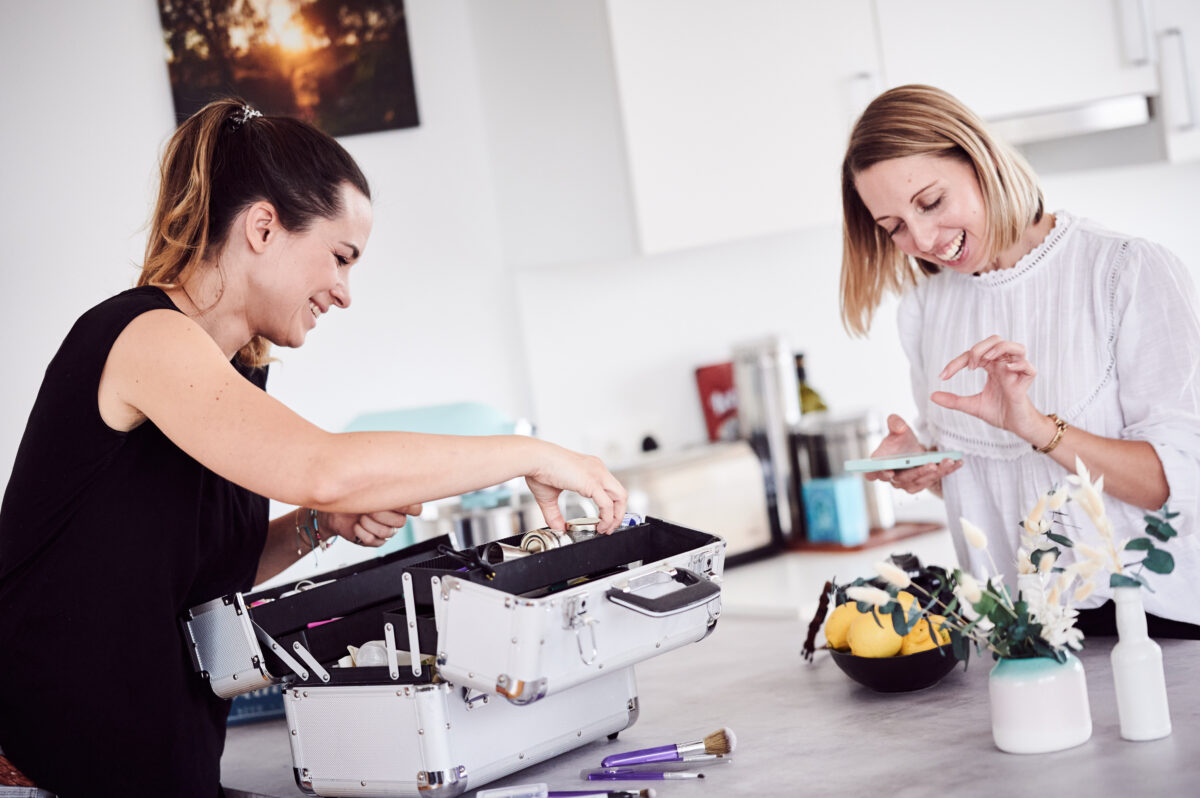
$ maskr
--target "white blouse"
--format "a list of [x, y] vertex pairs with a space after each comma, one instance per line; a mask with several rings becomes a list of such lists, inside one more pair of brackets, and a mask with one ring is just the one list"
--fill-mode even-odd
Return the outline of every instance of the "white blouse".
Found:
[[[1167, 618], [1200, 624], [1200, 470], [1200, 318], [1195, 288], [1181, 261], [1159, 245], [1109, 232], [1089, 221], [1060, 211], [1047, 238], [1010, 269], [969, 276], [946, 270], [920, 282], [901, 301], [898, 315], [901, 341], [909, 360], [919, 417], [914, 426], [924, 445], [964, 452], [964, 466], [943, 480], [943, 491], [960, 565], [981, 576], [992, 572], [987, 554], [964, 545], [959, 520], [963, 516], [988, 532], [990, 553], [1010, 589], [1015, 589], [1019, 523], [1047, 489], [1064, 481], [1069, 472], [1016, 436], [976, 418], [932, 403], [928, 396], [939, 389], [967, 396], [981, 391], [987, 375], [981, 370], [964, 370], [945, 382], [937, 376], [951, 359], [992, 334], [1023, 344], [1037, 373], [1028, 395], [1041, 412], [1055, 412], [1070, 425], [1101, 436], [1151, 442], [1169, 480], [1169, 508], [1182, 514], [1171, 522], [1181, 535], [1163, 546], [1176, 558], [1173, 574], [1144, 573], [1154, 592], [1142, 591], [1146, 611]], [[1119, 538], [1144, 533], [1143, 511], [1106, 495], [1105, 506]], [[1071, 537], [1095, 543], [1100, 536], [1072, 501], [1061, 519]], [[1112, 595], [1106, 578], [1098, 578], [1097, 591], [1079, 606], [1096, 607]], [[1071, 562], [1071, 551], [1065, 550], [1061, 564]]]

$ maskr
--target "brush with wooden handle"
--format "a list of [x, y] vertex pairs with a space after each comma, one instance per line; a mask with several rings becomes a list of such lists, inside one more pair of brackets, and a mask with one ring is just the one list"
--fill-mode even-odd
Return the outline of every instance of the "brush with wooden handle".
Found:
[[610, 755], [602, 760], [602, 766], [607, 767], [648, 763], [681, 761], [690, 755], [701, 754], [732, 754], [736, 740], [734, 733], [728, 728], [722, 728], [708, 735], [702, 740], [675, 744]]

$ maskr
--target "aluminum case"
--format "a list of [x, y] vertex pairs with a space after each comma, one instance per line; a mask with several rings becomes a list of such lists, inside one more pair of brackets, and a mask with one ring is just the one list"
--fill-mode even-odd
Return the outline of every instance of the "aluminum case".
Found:
[[457, 796], [509, 774], [607, 736], [611, 738], [637, 720], [638, 700], [632, 667], [616, 669], [528, 708], [517, 706], [493, 696], [442, 683], [418, 685], [292, 686], [284, 696], [296, 782], [304, 794], [324, 796]]

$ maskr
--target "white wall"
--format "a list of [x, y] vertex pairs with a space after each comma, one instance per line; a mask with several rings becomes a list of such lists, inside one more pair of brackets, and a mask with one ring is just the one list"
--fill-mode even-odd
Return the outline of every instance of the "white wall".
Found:
[[[480, 398], [515, 416], [528, 415], [530, 402], [514, 306], [514, 284], [502, 262], [466, 7], [460, 0], [407, 0], [421, 126], [342, 139], [372, 181], [376, 223], [365, 259], [353, 269], [353, 312], [329, 314], [302, 350], [278, 350], [270, 391], [312, 421], [335, 430], [360, 411]], [[0, 116], [0, 239], [7, 244], [2, 288], [7, 310], [0, 319], [6, 385], [0, 396], [0, 474], [7, 475], [45, 366], [73, 321], [84, 309], [133, 283], [145, 240], [143, 226], [150, 211], [157, 154], [175, 126], [156, 0], [126, 0], [116, 3], [70, 0], [64, 3], [5, 3], [0, 37], [5, 113]]]
[[140, 229], [149, 213], [149, 196], [157, 149], [171, 125], [170, 96], [155, 0], [138, 0], [113, 11], [114, 4], [74, 2], [68, 14], [55, 3], [5, 3], [0, 34], [0, 63], [5, 111], [0, 116], [0, 237], [5, 243], [2, 283], [5, 311], [0, 318], [5, 384], [0, 396], [0, 474], [7, 475], [45, 367], [76, 316], [102, 298], [131, 285], [145, 240]]
[[519, 272], [518, 281], [538, 426], [547, 437], [621, 461], [634, 454], [644, 434], [652, 434], [664, 448], [673, 449], [706, 440], [694, 374], [695, 367], [730, 360], [733, 343], [782, 334], [794, 350], [805, 352], [809, 381], [833, 407], [845, 410], [864, 408], [887, 396], [886, 407], [906, 413], [911, 407], [905, 360], [894, 334], [894, 302], [879, 311], [877, 333], [869, 342], [849, 339], [841, 326], [837, 299], [841, 246], [837, 229], [820, 228], [800, 233], [761, 238], [652, 257]]
[[[543, 436], [620, 459], [632, 452], [647, 432], [671, 449], [702, 441], [704, 434], [692, 373], [695, 366], [728, 359], [732, 342], [777, 331], [806, 353], [811, 381], [835, 408], [911, 409], [906, 366], [894, 336], [893, 306], [882, 309], [870, 341], [851, 341], [836, 316], [840, 230], [830, 227], [658, 256], [511, 271], [504, 263], [466, 0], [407, 0], [421, 127], [343, 139], [374, 183], [376, 224], [366, 258], [354, 271], [354, 312], [330, 314], [302, 350], [283, 350], [272, 372], [271, 391], [314, 422], [336, 430], [358, 411], [478, 398], [534, 420]], [[0, 43], [6, 113], [0, 119], [0, 236], [5, 242], [3, 338], [6, 385], [0, 397], [0, 475], [8, 471], [43, 369], [72, 321], [93, 303], [131, 284], [140, 256], [157, 152], [174, 127], [155, 0], [5, 4]], [[1166, 243], [1200, 274], [1200, 254], [1193, 243], [1200, 165], [1151, 165], [1046, 177], [1048, 203]]]

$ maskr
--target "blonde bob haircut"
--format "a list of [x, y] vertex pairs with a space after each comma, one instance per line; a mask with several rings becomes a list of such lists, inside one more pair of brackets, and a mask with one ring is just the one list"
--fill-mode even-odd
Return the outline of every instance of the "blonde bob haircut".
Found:
[[873, 100], [854, 125], [842, 166], [843, 256], [841, 279], [841, 311], [843, 326], [853, 335], [866, 336], [874, 313], [887, 291], [896, 294], [917, 283], [919, 274], [930, 276], [941, 270], [937, 264], [905, 255], [871, 216], [856, 190], [855, 176], [881, 161], [917, 155], [955, 158], [972, 165], [979, 183], [985, 208], [988, 252], [991, 258], [1017, 242], [1028, 226], [1041, 220], [1044, 201], [1034, 172], [1017, 152], [991, 135], [982, 120], [952, 95], [928, 85], [906, 85], [888, 90]]

